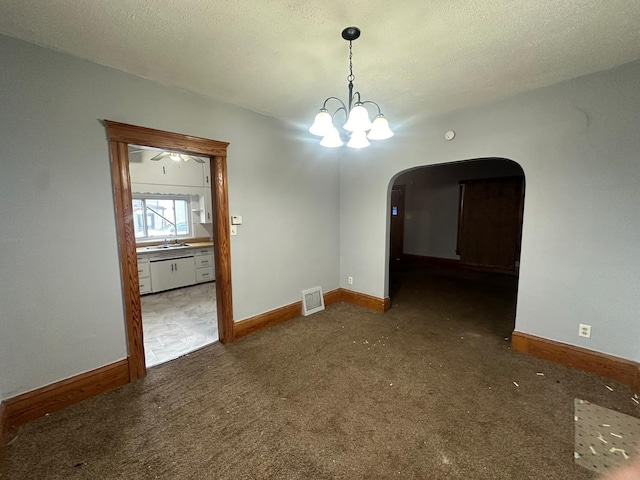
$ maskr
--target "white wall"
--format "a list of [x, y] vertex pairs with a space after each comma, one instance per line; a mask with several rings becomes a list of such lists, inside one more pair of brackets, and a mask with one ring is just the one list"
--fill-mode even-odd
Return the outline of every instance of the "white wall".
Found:
[[[416, 166], [479, 158], [499, 157], [514, 160], [524, 168], [526, 188], [521, 265], [516, 322], [516, 330], [633, 360], [640, 360], [640, 260], [637, 249], [640, 244], [640, 162], [637, 155], [640, 150], [640, 62], [534, 91], [503, 101], [415, 123], [395, 124], [396, 137], [364, 152], [348, 152], [341, 166], [341, 286], [347, 288], [347, 276], [354, 276], [354, 290], [380, 297], [387, 296], [388, 212], [391, 185], [397, 173]], [[579, 322], [592, 325], [592, 339], [583, 339], [577, 336]], [[450, 128], [457, 132], [456, 139], [448, 143], [442, 136]]]
[[482, 159], [477, 160], [417, 168], [406, 172], [396, 178], [395, 185], [405, 185], [404, 253], [422, 256], [451, 259], [459, 259], [459, 255], [456, 254], [460, 181], [484, 178], [493, 178], [522, 175], [522, 169], [513, 161], [501, 159]]
[[336, 159], [316, 155], [317, 149], [301, 149], [297, 140], [286, 136], [289, 127], [276, 120], [10, 38], [0, 36], [0, 220], [0, 390], [4, 399], [126, 357], [125, 331], [107, 137], [101, 118], [230, 142], [228, 153], [230, 213], [243, 215], [244, 223], [231, 241], [234, 318], [238, 320], [300, 300], [300, 290], [319, 284], [327, 291], [338, 287], [339, 227], [339, 171]]

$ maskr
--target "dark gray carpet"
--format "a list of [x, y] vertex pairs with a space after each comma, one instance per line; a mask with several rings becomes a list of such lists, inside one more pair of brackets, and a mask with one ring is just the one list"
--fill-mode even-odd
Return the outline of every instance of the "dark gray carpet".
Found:
[[506, 276], [404, 266], [395, 271], [392, 286], [392, 310], [382, 315], [347, 304], [332, 305], [324, 312], [287, 322], [230, 345], [213, 345], [181, 359], [149, 370], [148, 378], [23, 426], [7, 450], [1, 472], [6, 479], [129, 479], [244, 478], [323, 479], [396, 478], [435, 479], [595, 479], [593, 473], [573, 463], [574, 432], [573, 401], [576, 397], [638, 417], [630, 387], [511, 351], [505, 339], [513, 328], [516, 281]]

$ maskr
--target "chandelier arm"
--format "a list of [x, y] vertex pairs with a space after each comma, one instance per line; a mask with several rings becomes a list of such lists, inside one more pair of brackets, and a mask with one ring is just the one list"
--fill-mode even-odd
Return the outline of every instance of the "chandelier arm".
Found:
[[[328, 101], [332, 99], [336, 100], [341, 104], [342, 108], [346, 109], [344, 102], [340, 99], [337, 97], [332, 97], [334, 96], [330, 97], [329, 97], [324, 101], [323, 106], [322, 108], [326, 110], [326, 106]], [[337, 112], [340, 108], [339, 109], [335, 111]]]
[[345, 105], [344, 104], [336, 110], [332, 115], [332, 118], [334, 118], [337, 113], [342, 110], [343, 111], [345, 112], [345, 115], [348, 119], [348, 112]]
[[[376, 106], [378, 111], [378, 115], [381, 115], [381, 110], [379, 106], [376, 102], [370, 101], [363, 101], [360, 103], [365, 104], [372, 104]], [[359, 97], [359, 92], [358, 95]]]

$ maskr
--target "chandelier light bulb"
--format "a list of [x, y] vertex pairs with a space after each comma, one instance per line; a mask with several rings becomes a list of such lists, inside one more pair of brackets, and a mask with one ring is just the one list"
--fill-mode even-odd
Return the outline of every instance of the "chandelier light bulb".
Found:
[[170, 159], [174, 161], [178, 162], [182, 160], [181, 156], [178, 154], [173, 154], [173, 153], [169, 155]]
[[378, 114], [373, 122], [371, 129], [368, 134], [367, 137], [372, 140], [382, 140], [390, 138], [394, 135], [389, 126], [388, 122], [383, 114]]
[[357, 102], [354, 106], [349, 114], [348, 119], [343, 128], [348, 131], [367, 131], [371, 129], [372, 125], [369, 119], [368, 112], [361, 102]]
[[342, 146], [343, 142], [340, 136], [339, 132], [335, 126], [331, 125], [330, 131], [325, 135], [320, 143], [320, 145], [325, 147], [334, 148]]
[[357, 149], [361, 148], [365, 148], [371, 145], [367, 138], [365, 130], [358, 130], [351, 133], [351, 137], [347, 145], [348, 147]]
[[319, 112], [316, 116], [313, 125], [309, 128], [309, 132], [316, 136], [320, 136], [324, 137], [334, 128], [332, 120], [332, 116], [329, 114], [327, 110], [323, 108]]

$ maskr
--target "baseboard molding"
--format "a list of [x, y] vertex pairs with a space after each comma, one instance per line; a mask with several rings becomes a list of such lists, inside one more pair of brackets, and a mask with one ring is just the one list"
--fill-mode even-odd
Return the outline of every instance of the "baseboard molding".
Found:
[[429, 256], [416, 255], [412, 254], [403, 254], [403, 257], [409, 260], [425, 264], [426, 265], [434, 265], [452, 267], [460, 267], [460, 261], [457, 259], [442, 258]]
[[516, 275], [518, 274], [517, 270], [504, 269], [499, 267], [481, 266], [462, 263], [459, 259], [454, 259], [407, 254], [402, 255], [407, 259], [413, 261], [429, 266], [438, 266], [463, 269], [465, 270], [512, 275]]
[[81, 401], [129, 383], [129, 370], [127, 358], [111, 364], [34, 390], [2, 401], [2, 409], [3, 429], [5, 433], [21, 425], [52, 412], [57, 411]]
[[376, 297], [358, 292], [353, 291], [346, 289], [340, 289], [340, 293], [341, 301], [349, 303], [378, 312], [386, 312], [390, 307], [390, 297], [382, 298]]
[[512, 335], [512, 348], [517, 351], [548, 360], [574, 368], [592, 373], [631, 385], [637, 392], [640, 386], [640, 365], [632, 361], [594, 351], [515, 331]]
[[324, 300], [325, 306], [340, 302], [341, 300], [341, 289], [337, 289], [333, 290], [324, 294]]
[[[234, 324], [234, 341], [264, 329], [292, 319], [301, 315], [302, 306], [302, 302], [298, 301], [235, 323]], [[382, 312], [387, 311], [390, 307], [390, 300], [388, 296], [384, 299], [340, 288], [323, 294], [324, 301], [326, 306], [342, 301], [353, 304], [376, 311]]]
[[[234, 341], [242, 338], [248, 335], [264, 329], [300, 316], [302, 311], [302, 301], [292, 303], [238, 322], [234, 323]], [[336, 302], [340, 300], [340, 290], [338, 289], [323, 294], [325, 306]]]
[[634, 386], [634, 390], [640, 397], [640, 362], [637, 367], [636, 378]]
[[4, 447], [7, 441], [8, 428], [7, 423], [6, 408], [4, 402], [0, 402], [0, 461], [2, 456]]

